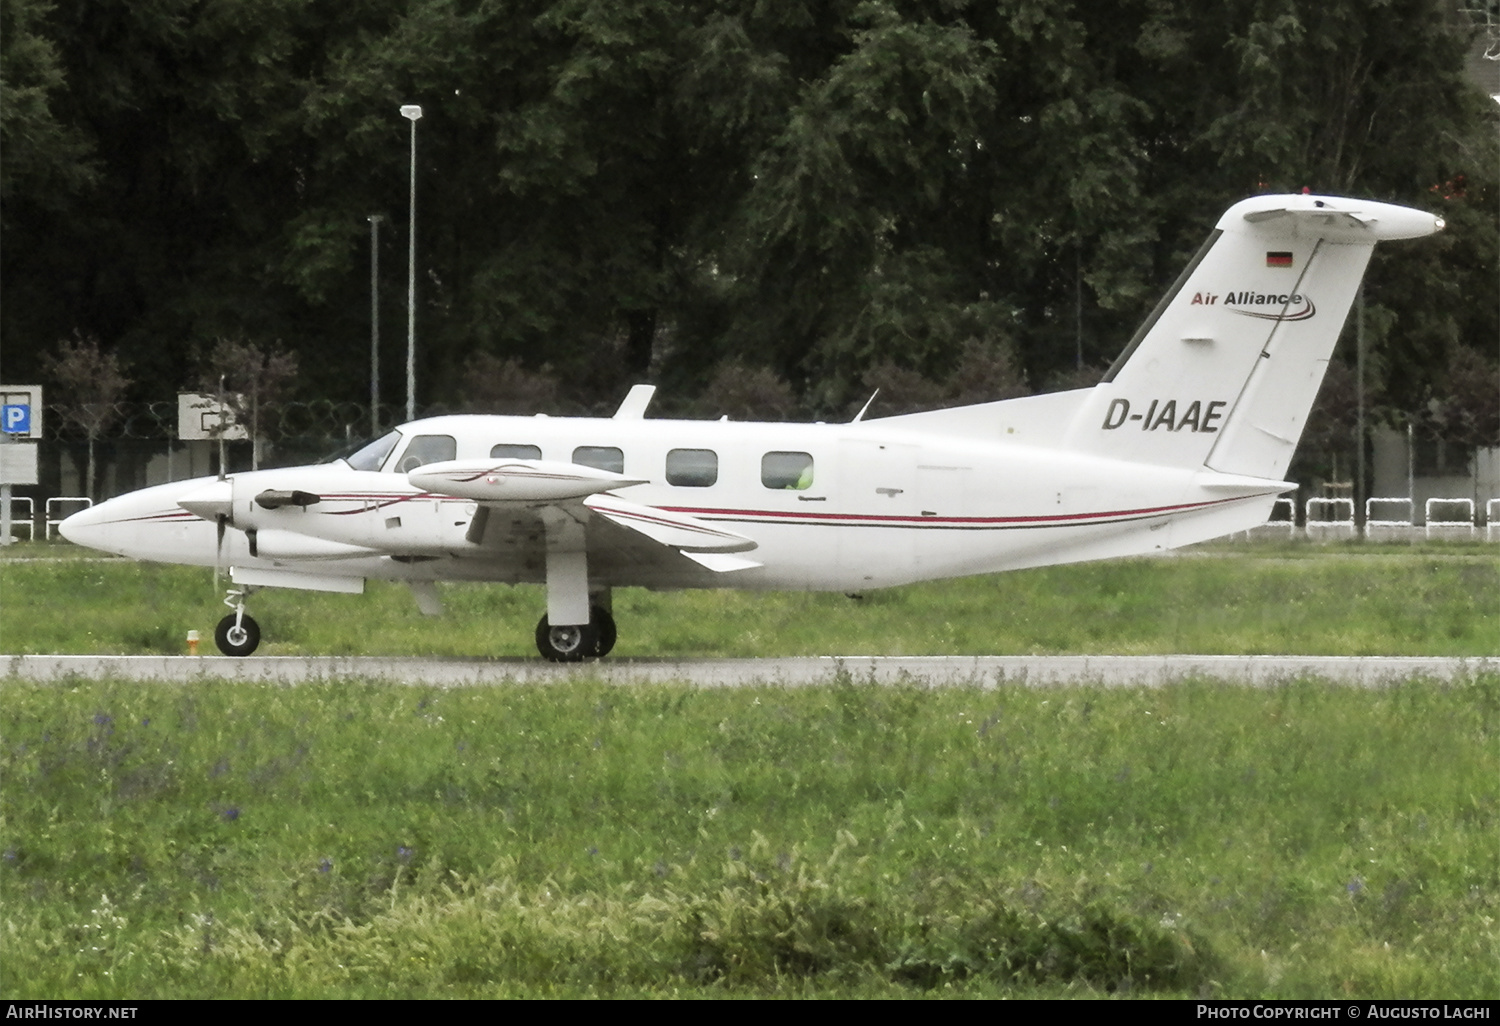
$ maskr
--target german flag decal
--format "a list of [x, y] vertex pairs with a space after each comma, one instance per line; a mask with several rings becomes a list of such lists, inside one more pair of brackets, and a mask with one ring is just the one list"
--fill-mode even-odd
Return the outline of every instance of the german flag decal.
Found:
[[1293, 267], [1293, 254], [1290, 252], [1267, 252], [1266, 257], [1266, 265], [1269, 267]]

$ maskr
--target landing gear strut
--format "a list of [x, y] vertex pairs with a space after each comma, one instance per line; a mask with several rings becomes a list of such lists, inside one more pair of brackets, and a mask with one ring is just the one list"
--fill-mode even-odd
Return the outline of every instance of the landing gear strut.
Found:
[[603, 657], [614, 647], [617, 635], [615, 623], [610, 612], [599, 606], [593, 606], [590, 611], [590, 623], [583, 625], [567, 625], [551, 626], [546, 616], [542, 617], [537, 626], [535, 635], [538, 651], [544, 658], [556, 662], [574, 662], [591, 657]]
[[255, 620], [245, 612], [245, 598], [247, 591], [230, 590], [223, 603], [235, 611], [218, 622], [215, 632], [215, 642], [222, 653], [229, 656], [248, 656], [257, 648], [260, 640], [260, 629]]

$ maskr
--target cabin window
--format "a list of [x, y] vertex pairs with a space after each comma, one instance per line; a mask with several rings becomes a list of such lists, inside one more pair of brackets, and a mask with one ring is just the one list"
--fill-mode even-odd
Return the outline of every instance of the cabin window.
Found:
[[709, 487], [716, 483], [718, 472], [718, 458], [715, 451], [703, 449], [672, 449], [666, 456], [666, 479], [670, 485], [685, 487]]
[[573, 463], [623, 475], [623, 451], [616, 447], [592, 446], [580, 446], [574, 450], [572, 458]]
[[761, 479], [764, 486], [771, 489], [806, 490], [811, 486], [813, 479], [813, 459], [810, 454], [803, 452], [769, 452], [762, 457]]
[[453, 436], [445, 435], [419, 435], [412, 438], [397, 465], [399, 472], [406, 473], [428, 464], [456, 459], [456, 442]]
[[498, 444], [492, 447], [489, 454], [491, 458], [507, 458], [540, 460], [542, 455], [541, 450], [538, 446], [525, 444]]

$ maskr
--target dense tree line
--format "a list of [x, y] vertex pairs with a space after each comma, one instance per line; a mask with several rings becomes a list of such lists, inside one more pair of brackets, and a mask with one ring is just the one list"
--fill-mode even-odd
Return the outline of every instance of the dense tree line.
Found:
[[657, 380], [675, 403], [743, 400], [732, 388], [804, 413], [839, 414], [882, 383], [934, 401], [983, 398], [1081, 380], [1110, 361], [1226, 205], [1249, 193], [1310, 188], [1414, 204], [1443, 214], [1451, 229], [1434, 243], [1384, 248], [1371, 272], [1366, 320], [1386, 405], [1413, 411], [1446, 394], [1456, 353], [1479, 352], [1493, 374], [1497, 230], [1495, 118], [1462, 71], [1470, 30], [1443, 0], [1089, 0], [207, 0], [4, 0], [0, 5], [1, 339], [7, 380], [37, 379], [60, 338], [95, 337], [127, 367], [141, 399], [196, 382], [221, 339], [252, 341], [296, 356], [301, 394], [359, 400], [368, 395], [369, 216], [380, 214], [385, 400], [401, 399], [409, 127], [397, 107], [417, 102], [420, 403], [533, 396], [583, 407], [616, 399], [630, 380]]

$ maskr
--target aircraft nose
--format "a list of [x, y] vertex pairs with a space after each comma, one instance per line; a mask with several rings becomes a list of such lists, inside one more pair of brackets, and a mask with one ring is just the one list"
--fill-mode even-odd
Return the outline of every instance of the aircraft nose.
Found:
[[[113, 498], [68, 517], [60, 526], [62, 536], [73, 543], [111, 553], [141, 559], [154, 559], [171, 562], [191, 562], [192, 549], [202, 541], [192, 528], [203, 523], [193, 513], [178, 506], [179, 498], [191, 496], [218, 482], [208, 477], [150, 487]], [[204, 526], [208, 536], [212, 537], [212, 528]]]
[[78, 545], [94, 548], [106, 548], [102, 543], [101, 527], [111, 516], [104, 508], [105, 503], [84, 509], [65, 518], [58, 526], [59, 533], [68, 541]]

